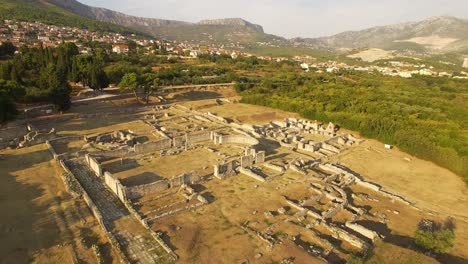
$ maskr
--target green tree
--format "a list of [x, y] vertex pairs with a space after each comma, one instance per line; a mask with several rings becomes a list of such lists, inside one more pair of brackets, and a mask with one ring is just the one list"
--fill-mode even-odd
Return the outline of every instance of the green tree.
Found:
[[140, 77], [140, 81], [139, 82], [141, 85], [144, 91], [145, 103], [148, 104], [150, 96], [152, 95], [159, 90], [160, 86], [160, 81], [156, 74], [152, 73], [145, 73]]
[[135, 73], [128, 73], [123, 76], [121, 81], [119, 84], [120, 90], [125, 91], [129, 91], [133, 92], [135, 97], [137, 100], [138, 101], [137, 89], [138, 89], [140, 85], [137, 74]]
[[16, 116], [17, 112], [16, 107], [12, 99], [2, 92], [0, 90], [0, 122], [2, 123], [9, 120], [13, 119]]
[[0, 46], [0, 56], [13, 56], [17, 49], [12, 42], [6, 41], [7, 42], [3, 42]]
[[439, 224], [429, 221], [425, 220], [421, 221], [418, 228], [415, 233], [415, 242], [419, 247], [437, 254], [447, 253], [454, 245], [455, 236], [454, 229], [454, 225], [451, 219], [448, 219], [443, 225]]

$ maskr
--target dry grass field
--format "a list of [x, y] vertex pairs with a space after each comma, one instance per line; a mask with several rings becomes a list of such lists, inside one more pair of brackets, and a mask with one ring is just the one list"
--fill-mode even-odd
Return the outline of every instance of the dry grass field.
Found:
[[84, 263], [96, 263], [97, 259], [91, 246], [95, 244], [99, 246], [107, 262], [113, 263], [114, 255], [100, 228], [84, 202], [80, 199], [74, 199], [67, 193], [60, 177], [61, 170], [49, 153], [44, 144], [16, 150], [8, 150], [0, 151], [0, 208], [1, 212], [0, 227], [0, 263], [72, 263], [77, 260]]
[[[383, 143], [372, 140], [366, 141], [326, 160], [344, 165], [387, 190], [400, 195], [413, 202], [418, 209], [391, 200], [376, 193], [353, 186], [352, 190], [357, 196], [353, 202], [359, 206], [366, 207], [370, 214], [360, 221], [384, 234], [385, 238], [377, 243], [367, 263], [468, 263], [468, 188], [458, 176], [429, 162], [415, 158], [396, 149], [385, 150]], [[295, 256], [295, 263], [323, 263], [297, 246], [289, 237], [298, 235], [306, 242], [321, 244], [323, 239], [313, 232], [286, 220], [293, 213], [265, 215], [286, 205], [283, 195], [299, 200], [311, 195], [304, 186], [309, 184], [303, 175], [290, 171], [263, 184], [242, 174], [222, 181], [215, 179], [193, 187], [211, 202], [195, 210], [186, 212], [152, 223], [153, 230], [162, 231], [167, 242], [180, 258], [179, 263], [240, 263], [246, 259], [251, 263], [278, 263], [287, 256]], [[107, 262], [115, 262], [116, 258], [96, 221], [82, 200], [73, 198], [66, 192], [60, 177], [61, 169], [51, 157], [45, 144], [16, 150], [0, 150], [0, 161], [0, 257], [0, 263], [72, 263], [74, 257], [83, 263], [95, 263], [96, 259], [91, 244], [98, 244]], [[160, 157], [158, 152], [137, 158], [113, 159], [104, 162], [102, 167], [124, 181], [125, 185], [139, 185], [193, 171], [202, 176], [213, 172], [213, 164], [223, 159], [217, 154], [202, 147], [176, 155]], [[139, 121], [145, 113], [114, 113], [126, 107], [136, 106], [134, 100], [130, 98], [90, 103], [73, 108], [66, 118], [54, 121], [54, 117], [40, 118], [38, 122], [42, 127], [54, 127], [62, 135], [94, 135], [126, 129], [134, 130], [155, 140], [148, 132], [150, 128]], [[261, 124], [298, 115], [268, 108], [238, 103], [233, 90], [217, 91], [215, 97], [225, 96], [232, 102], [219, 105], [205, 93], [182, 93], [172, 94], [173, 101], [201, 112], [211, 112], [239, 123]], [[441, 221], [452, 216], [456, 223], [456, 246], [448, 253], [438, 258], [426, 256], [414, 247], [413, 238], [418, 222], [422, 219]], [[281, 237], [284, 242], [268, 250], [264, 241], [242, 228], [243, 223], [256, 230], [270, 232], [276, 237]], [[294, 158], [299, 154], [288, 149], [264, 146], [268, 161]], [[85, 143], [78, 140], [56, 145], [59, 154], [78, 151]], [[336, 256], [355, 251], [352, 246], [344, 243], [337, 246]], [[237, 154], [243, 150], [239, 147], [227, 145], [218, 148], [220, 152]], [[335, 216], [333, 221], [344, 222], [350, 217], [344, 212]], [[383, 213], [388, 219], [387, 225], [381, 224], [378, 220]], [[310, 140], [320, 141], [324, 138], [311, 136]], [[363, 199], [368, 195], [376, 200]], [[328, 232], [317, 227], [324, 235]], [[329, 247], [325, 242], [321, 247]], [[143, 210], [152, 210], [144, 206]]]

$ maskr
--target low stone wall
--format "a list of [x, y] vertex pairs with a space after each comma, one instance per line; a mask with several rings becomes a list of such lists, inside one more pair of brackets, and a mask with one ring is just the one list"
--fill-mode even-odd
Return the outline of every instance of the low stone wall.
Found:
[[176, 148], [185, 146], [187, 141], [187, 139], [186, 135], [182, 135], [184, 136], [177, 136], [172, 139], [172, 147]]
[[240, 173], [241, 173], [252, 178], [261, 182], [265, 182], [266, 180], [266, 179], [257, 174], [251, 170], [249, 169], [240, 167], [239, 169]]
[[333, 233], [336, 238], [344, 240], [353, 246], [358, 248], [361, 250], [366, 251], [369, 247], [369, 245], [364, 241], [355, 236], [340, 228], [339, 227], [331, 226], [325, 223], [322, 226], [326, 227], [329, 231]]
[[224, 179], [228, 177], [236, 175], [236, 170], [235, 172], [236, 165], [236, 161], [232, 160], [234, 161], [227, 162], [223, 164], [220, 164], [214, 165], [214, 176], [220, 179]]
[[189, 144], [193, 144], [203, 142], [210, 141], [211, 139], [211, 131], [209, 130], [205, 130], [203, 131], [195, 132], [187, 134], [187, 140]]
[[106, 184], [123, 203], [125, 203], [127, 200], [127, 195], [126, 188], [121, 184], [120, 180], [112, 176], [114, 175], [110, 174], [112, 173], [106, 172], [104, 174], [104, 180]]
[[125, 157], [131, 154], [131, 153], [129, 150], [125, 149], [116, 149], [118, 150], [114, 150], [104, 151], [96, 153], [97, 156], [108, 158], [118, 158]]
[[214, 138], [214, 143], [217, 144], [239, 144], [252, 146], [260, 144], [259, 143], [259, 141], [255, 138], [243, 135], [215, 135]]
[[171, 148], [172, 144], [172, 140], [170, 139], [161, 139], [161, 140], [153, 142], [142, 144], [138, 144], [134, 146], [134, 150], [136, 154], [141, 154], [158, 151], [166, 149]]
[[276, 165], [269, 163], [265, 163], [262, 165], [266, 167], [266, 168], [280, 172], [284, 172], [285, 170], [285, 168], [281, 166]]
[[203, 201], [198, 200], [201, 201], [196, 204], [188, 206], [183, 208], [179, 208], [175, 210], [159, 215], [156, 216], [149, 220], [153, 223], [164, 218], [165, 218], [178, 214], [188, 211], [194, 210], [203, 206], [207, 203]]
[[86, 154], [85, 157], [86, 162], [90, 169], [99, 177], [103, 176], [103, 170], [101, 164], [93, 157], [89, 154]]
[[205, 115], [208, 117], [213, 119], [219, 122], [228, 123], [227, 120], [222, 117], [216, 115], [210, 112], [207, 112]]
[[200, 177], [192, 172], [188, 173], [176, 176], [168, 180], [169, 184], [171, 188], [173, 187], [180, 186], [186, 184], [192, 184], [196, 183], [200, 181]]
[[169, 182], [166, 180], [163, 180], [152, 183], [143, 185], [128, 187], [126, 189], [127, 198], [130, 199], [135, 199], [151, 194], [164, 191], [165, 190], [169, 189]]
[[413, 207], [417, 209], [413, 204], [404, 198], [398, 195], [389, 192], [382, 189], [382, 187], [373, 183], [362, 180], [361, 177], [358, 176], [342, 168], [337, 165], [327, 164], [321, 164], [320, 163], [319, 168], [326, 171], [330, 171], [334, 173], [342, 174], [347, 175], [354, 178], [357, 185], [371, 190], [379, 193], [384, 196], [388, 197], [388, 198], [396, 200], [407, 205], [413, 206]]
[[355, 223], [350, 222], [346, 222], [345, 225], [348, 228], [360, 234], [365, 237], [369, 238], [372, 242], [373, 241], [379, 237], [377, 233], [362, 226]]
[[70, 193], [73, 197], [77, 197], [81, 195], [82, 193], [82, 189], [80, 184], [74, 176], [73, 174], [65, 164], [63, 160], [59, 160], [59, 162], [64, 171], [64, 173], [60, 174], [63, 182], [68, 193]]
[[51, 153], [54, 159], [56, 160], [58, 159], [58, 155], [57, 155], [55, 150], [50, 142], [51, 141], [46, 141], [46, 143], [45, 143], [48, 149]]

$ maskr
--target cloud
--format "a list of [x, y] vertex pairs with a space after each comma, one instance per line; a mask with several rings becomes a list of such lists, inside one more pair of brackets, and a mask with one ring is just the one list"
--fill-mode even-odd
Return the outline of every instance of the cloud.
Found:
[[468, 1], [462, 0], [325, 0], [195, 0], [80, 0], [86, 4], [103, 7], [134, 15], [148, 17], [161, 18], [196, 22], [202, 19], [213, 18], [240, 17], [263, 26], [266, 32], [287, 37], [314, 37], [334, 34], [348, 30], [358, 30], [373, 26], [420, 20], [431, 16], [448, 15], [468, 18]]

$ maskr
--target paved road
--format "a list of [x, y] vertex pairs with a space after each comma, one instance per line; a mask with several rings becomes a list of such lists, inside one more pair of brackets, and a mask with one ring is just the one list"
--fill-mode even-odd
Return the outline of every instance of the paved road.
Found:
[[127, 209], [121, 202], [105, 185], [105, 183], [95, 176], [93, 172], [86, 166], [84, 159], [67, 161], [67, 165], [89, 195], [102, 214], [107, 227], [120, 243], [127, 257], [134, 263], [171, 263], [169, 256], [159, 244], [141, 224], [138, 220], [131, 215]]

